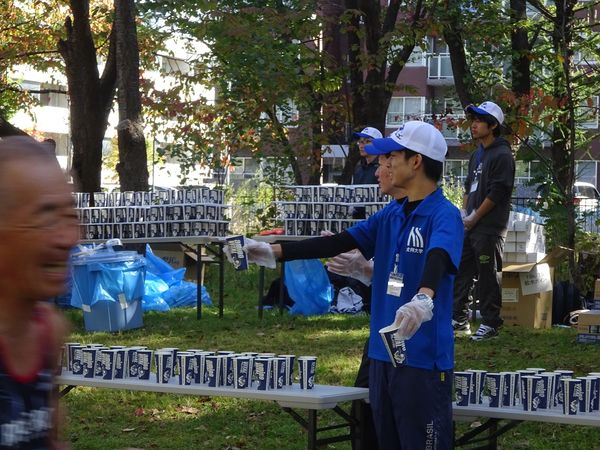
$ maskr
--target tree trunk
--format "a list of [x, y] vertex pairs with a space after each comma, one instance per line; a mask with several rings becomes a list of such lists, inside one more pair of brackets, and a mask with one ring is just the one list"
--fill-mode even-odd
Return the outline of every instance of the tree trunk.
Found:
[[463, 37], [461, 33], [462, 27], [460, 7], [463, 5], [460, 1], [453, 0], [449, 0], [447, 4], [447, 9], [446, 13], [447, 21], [444, 28], [443, 35], [449, 50], [454, 83], [458, 97], [463, 108], [473, 103], [473, 94], [476, 92], [474, 79], [467, 62]]
[[135, 19], [135, 6], [133, 0], [120, 0], [115, 2], [115, 20], [116, 40], [118, 97], [119, 113], [118, 135], [119, 161], [117, 165], [121, 189], [125, 191], [133, 191], [148, 190], [148, 176], [146, 147], [144, 138], [139, 77], [139, 52]]
[[511, 22], [514, 24], [511, 33], [512, 55], [512, 89], [518, 98], [529, 94], [531, 89], [530, 56], [530, 50], [527, 30], [522, 26], [517, 26], [516, 23], [527, 19], [526, 10], [526, 0], [510, 0], [510, 9]]
[[74, 181], [81, 191], [90, 193], [99, 191], [101, 186], [102, 144], [108, 123], [108, 117], [114, 96], [116, 79], [114, 61], [115, 46], [112, 33], [109, 52], [103, 74], [100, 79], [97, 65], [96, 52], [90, 26], [89, 13], [89, 0], [71, 0], [70, 5], [73, 16], [65, 19], [66, 39], [59, 40], [58, 49], [65, 62], [70, 104], [70, 126], [73, 149], [72, 174]]

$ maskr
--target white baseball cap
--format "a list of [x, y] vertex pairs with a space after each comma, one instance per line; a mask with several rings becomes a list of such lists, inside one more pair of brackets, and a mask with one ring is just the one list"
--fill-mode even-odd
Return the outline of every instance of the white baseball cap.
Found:
[[378, 139], [383, 137], [382, 133], [377, 129], [373, 127], [367, 127], [362, 130], [363, 131], [358, 132], [354, 132], [353, 135], [354, 137], [358, 138], [362, 137], [363, 138]]
[[496, 103], [489, 101], [485, 101], [478, 106], [470, 105], [464, 109], [468, 112], [473, 112], [477, 114], [484, 115], [490, 115], [494, 117], [498, 121], [499, 125], [502, 125], [504, 120], [504, 115], [502, 110]]
[[393, 132], [386, 138], [374, 139], [371, 144], [365, 147], [366, 152], [373, 155], [387, 154], [393, 151], [399, 151], [408, 149], [421, 154], [439, 162], [444, 162], [447, 151], [447, 146], [446, 141], [441, 132], [435, 127], [428, 123], [420, 121], [408, 121], [404, 125]]

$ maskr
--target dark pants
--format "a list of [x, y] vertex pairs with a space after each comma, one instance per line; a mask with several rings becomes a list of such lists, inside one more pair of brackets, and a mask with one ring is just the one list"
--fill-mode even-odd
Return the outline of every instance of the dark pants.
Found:
[[478, 279], [475, 293], [479, 301], [483, 324], [491, 327], [498, 328], [504, 323], [500, 316], [502, 303], [501, 296], [501, 283], [502, 257], [504, 245], [504, 237], [473, 232], [469, 232], [465, 235], [461, 260], [458, 272], [455, 279], [454, 292], [454, 304], [453, 319], [458, 322], [466, 322], [469, 318], [469, 292], [473, 286], [474, 278]]
[[453, 448], [453, 432], [451, 391], [453, 374], [453, 370], [443, 371], [422, 369], [404, 366], [395, 368], [391, 363], [371, 359], [370, 370], [370, 383], [369, 394], [380, 450], [448, 450]]
[[[355, 450], [378, 450], [377, 441], [371, 408], [370, 404], [362, 400], [352, 401], [351, 416], [359, 422], [362, 431], [352, 441], [352, 448]], [[354, 386], [358, 387], [369, 388], [369, 364], [368, 351], [369, 339], [367, 339], [364, 346], [361, 361]]]

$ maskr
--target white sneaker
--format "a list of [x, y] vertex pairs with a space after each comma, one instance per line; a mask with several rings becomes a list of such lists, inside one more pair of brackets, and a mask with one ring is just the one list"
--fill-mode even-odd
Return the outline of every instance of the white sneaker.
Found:
[[471, 340], [475, 341], [479, 341], [495, 337], [499, 335], [498, 329], [485, 325], [481, 324], [478, 329], [472, 337], [471, 335]]

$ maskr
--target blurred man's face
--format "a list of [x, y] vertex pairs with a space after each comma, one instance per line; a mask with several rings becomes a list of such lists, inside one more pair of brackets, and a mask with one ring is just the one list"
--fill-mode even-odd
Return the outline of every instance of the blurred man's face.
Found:
[[373, 139], [367, 138], [362, 137], [358, 139], [358, 146], [360, 154], [360, 156], [364, 158], [368, 156], [364, 149], [366, 145], [371, 144], [372, 140]]
[[58, 165], [51, 162], [26, 160], [11, 162], [4, 169], [4, 178], [2, 182], [12, 190], [13, 206], [10, 210], [3, 213], [4, 218], [0, 225], [0, 270], [3, 280], [10, 280], [0, 287], [8, 295], [36, 301], [62, 294], [70, 275], [68, 263], [70, 249], [77, 243], [79, 236], [79, 223], [70, 189]]
[[388, 155], [379, 155], [378, 160], [379, 165], [375, 173], [376, 177], [377, 177], [380, 189], [383, 194], [390, 194], [393, 188], [392, 179], [391, 167], [389, 161]]

